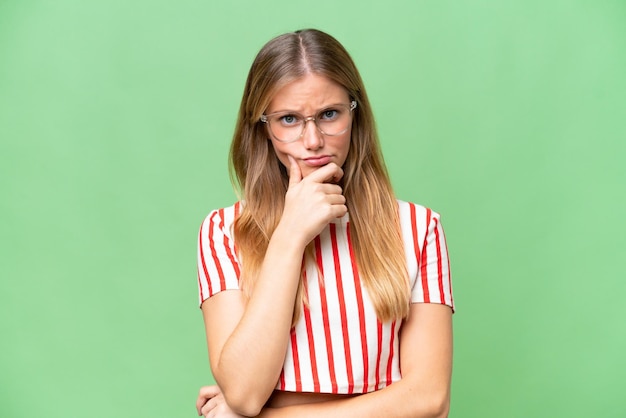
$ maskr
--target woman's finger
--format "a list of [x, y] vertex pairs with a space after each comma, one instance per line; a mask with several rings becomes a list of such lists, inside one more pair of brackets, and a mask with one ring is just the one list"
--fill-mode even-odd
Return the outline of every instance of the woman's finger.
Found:
[[205, 415], [214, 410], [217, 405], [217, 401], [215, 397], [210, 399], [202, 406], [201, 411], [201, 415]]
[[343, 170], [336, 163], [330, 163], [314, 171], [306, 177], [307, 180], [316, 182], [321, 183], [329, 183], [327, 182], [337, 183], [343, 176]]
[[220, 388], [216, 385], [209, 386], [204, 386], [200, 388], [196, 403], [196, 407], [197, 409], [198, 415], [201, 415], [202, 408], [207, 402], [209, 400], [221, 393]]
[[343, 193], [343, 189], [339, 186], [335, 184], [325, 183], [318, 186], [319, 190], [328, 195], [342, 195]]

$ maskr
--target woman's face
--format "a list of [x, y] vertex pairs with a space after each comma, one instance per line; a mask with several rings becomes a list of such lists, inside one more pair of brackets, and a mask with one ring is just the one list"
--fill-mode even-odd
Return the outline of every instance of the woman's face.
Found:
[[[351, 114], [350, 122], [346, 131], [338, 135], [330, 136], [322, 134], [312, 120], [306, 123], [302, 136], [295, 141], [287, 143], [278, 141], [268, 129], [268, 134], [278, 159], [289, 171], [290, 163], [288, 159], [289, 154], [299, 165], [303, 178], [320, 167], [332, 162], [342, 167], [346, 160], [350, 148], [351, 128]], [[266, 110], [265, 114], [288, 111], [302, 115], [306, 118], [317, 115], [321, 110], [330, 109], [333, 104], [349, 105], [350, 101], [348, 93], [342, 86], [323, 76], [313, 74], [309, 74], [285, 86], [276, 93]], [[291, 116], [287, 116], [282, 119], [289, 123], [293, 120]]]

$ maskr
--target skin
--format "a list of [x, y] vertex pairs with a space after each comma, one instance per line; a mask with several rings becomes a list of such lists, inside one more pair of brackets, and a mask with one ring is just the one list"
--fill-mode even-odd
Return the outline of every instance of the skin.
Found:
[[[202, 306], [212, 372], [218, 385], [202, 387], [196, 404], [199, 416], [228, 418], [250, 416], [271, 417], [362, 417], [375, 416], [446, 417], [448, 409], [452, 361], [452, 336], [451, 309], [447, 306], [427, 304], [413, 304], [400, 332], [400, 361], [403, 379], [379, 391], [353, 397], [325, 394], [289, 393], [274, 390], [282, 367], [290, 333], [293, 306], [300, 277], [301, 262], [306, 245], [333, 219], [342, 217], [347, 211], [341, 187], [336, 184], [343, 176], [342, 167], [350, 151], [350, 131], [338, 136], [326, 137], [319, 133], [314, 123], [307, 123], [303, 138], [291, 143], [281, 143], [268, 135], [278, 158], [289, 169], [289, 186], [285, 198], [285, 208], [280, 221], [270, 240], [264, 261], [252, 295], [246, 302], [241, 291], [223, 291], [206, 300]], [[279, 90], [271, 101], [266, 113], [288, 110], [310, 116], [330, 104], [349, 103], [349, 96], [341, 86], [321, 76], [310, 74]]]
[[[289, 156], [293, 158], [298, 165], [302, 178], [306, 177], [320, 167], [332, 163], [342, 167], [347, 157], [350, 147], [351, 129], [340, 135], [327, 137], [321, 134], [314, 123], [311, 121], [306, 124], [303, 137], [295, 142], [285, 143], [275, 140], [268, 130], [268, 133], [277, 156], [285, 167], [291, 167]], [[279, 90], [270, 103], [266, 113], [271, 113], [283, 111], [293, 111], [307, 116], [316, 114], [319, 110], [334, 104], [346, 104], [350, 102], [348, 93], [338, 84], [324, 77], [314, 74], [310, 74], [290, 84]]]

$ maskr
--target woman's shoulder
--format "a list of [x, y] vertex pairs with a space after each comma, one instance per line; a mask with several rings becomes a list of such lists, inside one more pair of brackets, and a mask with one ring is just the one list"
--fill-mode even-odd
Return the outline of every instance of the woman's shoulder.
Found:
[[427, 217], [429, 218], [434, 216], [439, 217], [439, 213], [435, 211], [430, 208], [417, 203], [397, 199], [398, 206], [401, 218], [408, 217], [406, 216], [423, 218]]
[[415, 203], [406, 201], [398, 200], [399, 216], [402, 231], [412, 231], [431, 230], [437, 225], [441, 225], [441, 217], [439, 213], [428, 207]]
[[222, 227], [229, 227], [234, 221], [237, 217], [240, 211], [243, 203], [239, 201], [230, 206], [211, 210], [208, 214], [203, 220], [203, 224], [217, 224]]

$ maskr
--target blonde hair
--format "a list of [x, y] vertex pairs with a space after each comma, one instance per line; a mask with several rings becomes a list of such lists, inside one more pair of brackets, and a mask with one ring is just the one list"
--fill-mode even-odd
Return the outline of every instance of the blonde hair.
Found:
[[[350, 216], [349, 231], [359, 274], [369, 294], [379, 319], [384, 321], [406, 317], [409, 309], [410, 291], [399, 220], [398, 208], [381, 152], [372, 111], [359, 73], [349, 54], [336, 39], [318, 30], [308, 29], [278, 36], [266, 44], [257, 55], [248, 74], [230, 152], [230, 165], [231, 179], [245, 203], [234, 225], [234, 233], [239, 257], [242, 262], [241, 287], [247, 295], [251, 293], [271, 237], [282, 215], [288, 183], [288, 172], [279, 161], [268, 138], [265, 126], [259, 120], [277, 91], [286, 85], [310, 73], [327, 77], [344, 87], [350, 96], [358, 105], [353, 114], [350, 150], [344, 165], [343, 190]], [[307, 302], [301, 281], [295, 303], [293, 322], [297, 321], [302, 304]], [[312, 255], [313, 247], [310, 243], [305, 254]]]

